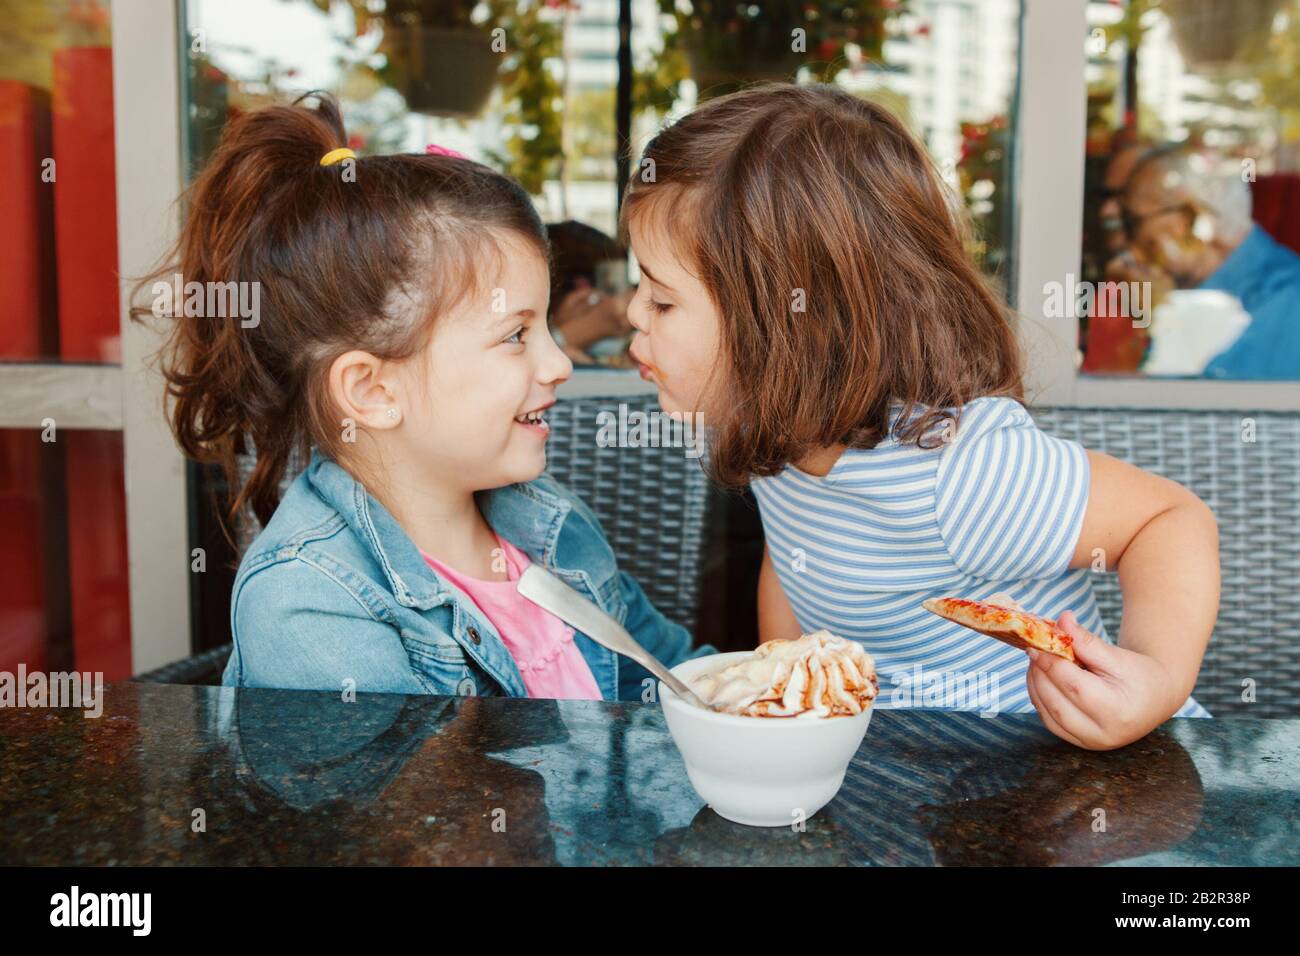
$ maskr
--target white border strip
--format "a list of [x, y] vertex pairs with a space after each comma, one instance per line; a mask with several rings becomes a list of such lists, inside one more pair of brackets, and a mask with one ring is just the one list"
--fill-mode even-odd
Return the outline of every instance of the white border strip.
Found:
[[1300, 382], [1260, 382], [1193, 379], [1165, 379], [1136, 376], [1114, 377], [1086, 375], [1076, 377], [1069, 405], [1086, 407], [1117, 407], [1220, 410], [1300, 411]]
[[128, 299], [133, 278], [150, 273], [177, 233], [173, 202], [182, 185], [178, 31], [178, 8], [175, 0], [136, 0], [112, 3], [113, 69], [119, 263], [121, 276], [122, 404], [133, 670], [136, 674], [190, 655], [190, 571], [186, 468], [163, 415], [163, 382], [150, 362], [160, 343], [156, 332], [129, 320]]
[[1086, 0], [1023, 0], [1017, 164], [1014, 174], [1018, 177], [1017, 280], [1017, 331], [1026, 359], [1026, 395], [1036, 405], [1071, 404], [1073, 400], [1078, 334], [1077, 319], [1044, 318], [1044, 284], [1065, 281], [1066, 274], [1077, 273], [1082, 247], [1086, 104]]

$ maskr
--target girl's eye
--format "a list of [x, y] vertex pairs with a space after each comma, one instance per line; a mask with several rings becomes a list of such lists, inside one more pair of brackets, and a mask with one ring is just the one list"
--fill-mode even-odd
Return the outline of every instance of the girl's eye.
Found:
[[656, 314], [664, 314], [672, 308], [672, 304], [660, 302], [650, 297], [649, 302], [650, 307]]
[[523, 336], [526, 330], [526, 329], [523, 325], [502, 341], [505, 343], [514, 344], [523, 344]]

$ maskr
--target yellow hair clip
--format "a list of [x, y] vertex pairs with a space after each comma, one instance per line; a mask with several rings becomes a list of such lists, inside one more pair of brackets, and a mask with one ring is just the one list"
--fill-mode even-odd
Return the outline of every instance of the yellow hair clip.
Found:
[[330, 151], [323, 156], [319, 161], [320, 166], [330, 166], [349, 158], [354, 159], [358, 158], [352, 149], [345, 147], [341, 147]]

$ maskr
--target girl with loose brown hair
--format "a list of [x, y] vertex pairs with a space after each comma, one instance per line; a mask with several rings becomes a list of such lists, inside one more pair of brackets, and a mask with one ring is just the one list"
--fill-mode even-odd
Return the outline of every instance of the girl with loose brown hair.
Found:
[[[155, 297], [146, 311], [170, 323], [162, 358], [174, 434], [188, 456], [223, 465], [232, 487], [231, 518], [246, 504], [265, 526], [241, 560], [232, 598], [233, 651], [223, 679], [232, 685], [382, 692], [601, 698], [638, 697], [650, 676], [518, 595], [515, 581], [530, 562], [542, 563], [601, 605], [666, 662], [689, 655], [690, 635], [655, 611], [636, 582], [621, 571], [593, 513], [544, 472], [549, 428], [544, 414], [573, 367], [546, 330], [550, 280], [546, 232], [526, 192], [512, 180], [449, 150], [433, 146], [424, 154], [358, 157], [350, 148], [337, 106], [326, 96], [315, 104], [270, 107], [235, 117], [189, 192], [183, 230], [171, 261], [137, 291]], [[280, 496], [294, 451], [311, 461]], [[240, 483], [239, 455], [255, 455], [251, 476]]]
[[[1082, 747], [1105, 750], [1133, 741], [1170, 716], [1209, 716], [1190, 695], [1217, 611], [1219, 579], [1216, 520], [1202, 501], [1175, 483], [1039, 431], [1024, 406], [1021, 361], [1009, 314], [968, 256], [968, 230], [959, 204], [918, 142], [887, 109], [835, 87], [765, 84], [710, 101], [658, 133], [646, 147], [625, 194], [619, 230], [636, 255], [643, 279], [628, 314], [637, 331], [630, 353], [671, 415], [699, 413], [710, 432], [710, 472], [725, 487], [752, 486], [768, 541], [759, 581], [760, 641], [824, 629], [864, 642], [893, 691], [881, 690], [880, 705], [1038, 712], [1053, 733]], [[1078, 664], [1031, 650], [1027, 655], [927, 613], [923, 599], [948, 595], [1008, 602], [1008, 590], [1032, 612], [1054, 619], [1073, 637]], [[1120, 644], [1107, 640], [1089, 579], [1089, 567], [1118, 569], [1126, 601]]]

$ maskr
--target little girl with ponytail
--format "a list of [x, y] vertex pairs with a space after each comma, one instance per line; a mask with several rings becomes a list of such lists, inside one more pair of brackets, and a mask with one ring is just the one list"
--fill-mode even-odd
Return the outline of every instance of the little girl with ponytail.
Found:
[[[233, 650], [223, 683], [254, 687], [611, 699], [640, 696], [650, 676], [519, 596], [514, 583], [529, 561], [543, 564], [614, 616], [668, 667], [692, 655], [690, 635], [654, 609], [635, 580], [619, 569], [595, 515], [544, 471], [549, 427], [543, 414], [573, 367], [546, 330], [549, 278], [547, 234], [528, 196], [515, 181], [450, 151], [358, 157], [349, 149], [339, 110], [329, 98], [265, 108], [232, 119], [212, 159], [191, 186], [184, 226], [172, 260], [152, 279], [174, 276], [258, 305], [254, 319], [200, 313], [173, 300], [162, 358], [174, 435], [187, 456], [223, 465], [232, 489], [228, 518], [250, 509], [264, 527], [239, 564], [232, 599]], [[279, 496], [286, 469], [295, 451], [310, 463]], [[254, 455], [252, 474], [240, 483], [239, 455]]]

